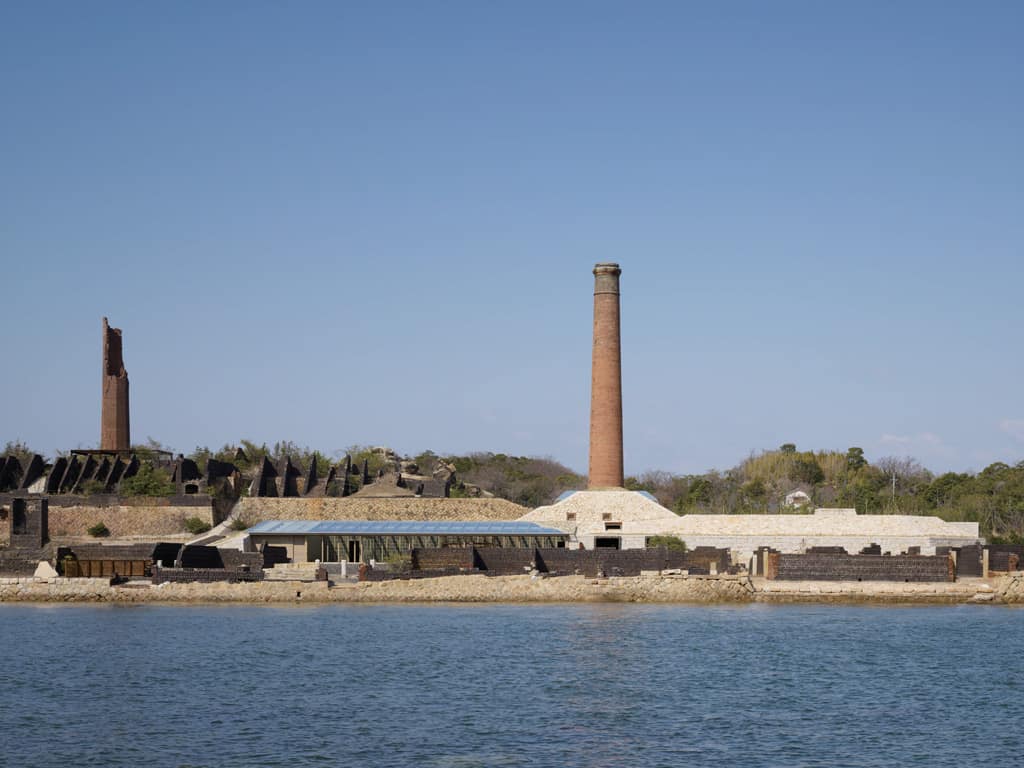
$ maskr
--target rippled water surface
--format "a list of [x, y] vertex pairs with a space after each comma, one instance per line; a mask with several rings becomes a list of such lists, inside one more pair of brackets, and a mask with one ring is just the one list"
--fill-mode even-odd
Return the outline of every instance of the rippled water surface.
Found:
[[695, 607], [618, 605], [511, 606], [144, 607], [0, 605], [3, 660], [0, 664], [0, 766], [307, 766], [311, 765], [482, 766], [604, 766], [777, 765], [781, 766], [1014, 765], [1024, 757], [1024, 610], [991, 607], [887, 608], [796, 606]]

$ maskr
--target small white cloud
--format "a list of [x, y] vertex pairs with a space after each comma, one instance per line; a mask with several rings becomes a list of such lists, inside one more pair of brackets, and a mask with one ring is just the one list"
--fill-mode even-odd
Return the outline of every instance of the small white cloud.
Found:
[[1024, 442], [1024, 419], [1005, 419], [999, 423], [1000, 430], [1014, 438], [1016, 441]]

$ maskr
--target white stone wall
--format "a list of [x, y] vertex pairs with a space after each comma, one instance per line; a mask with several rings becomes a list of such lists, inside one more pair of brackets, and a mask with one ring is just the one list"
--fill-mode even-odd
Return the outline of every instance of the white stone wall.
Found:
[[[561, 529], [571, 534], [588, 549], [593, 548], [595, 537], [620, 537], [622, 549], [644, 548], [648, 536], [657, 535], [679, 536], [691, 548], [706, 546], [732, 549], [736, 560], [745, 562], [756, 549], [767, 546], [786, 553], [798, 553], [815, 546], [842, 547], [853, 554], [870, 545], [877, 544], [886, 552], [895, 554], [920, 546], [922, 554], [934, 554], [936, 546], [962, 546], [979, 541], [978, 523], [950, 523], [932, 516], [880, 515], [859, 515], [851, 508], [824, 508], [808, 514], [749, 515], [692, 515], [678, 516], [641, 494], [622, 491], [589, 491], [576, 493], [557, 504], [537, 509], [521, 518]], [[619, 530], [605, 530], [609, 521], [619, 525]]]

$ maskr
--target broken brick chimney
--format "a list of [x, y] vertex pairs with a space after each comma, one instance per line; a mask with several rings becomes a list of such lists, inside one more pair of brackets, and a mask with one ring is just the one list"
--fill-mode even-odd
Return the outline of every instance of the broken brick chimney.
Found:
[[122, 343], [122, 330], [108, 326], [108, 321], [105, 316], [102, 321], [103, 335], [103, 362], [101, 428], [100, 450], [110, 451], [128, 452], [130, 448], [129, 409], [129, 381], [123, 360]]
[[589, 489], [620, 488], [624, 486], [620, 327], [619, 278], [622, 271], [616, 263], [598, 263], [593, 271], [595, 278], [590, 437]]

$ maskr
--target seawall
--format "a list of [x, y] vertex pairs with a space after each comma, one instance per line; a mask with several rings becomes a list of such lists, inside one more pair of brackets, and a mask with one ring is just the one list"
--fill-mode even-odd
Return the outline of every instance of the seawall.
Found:
[[732, 576], [704, 577], [647, 576], [594, 579], [578, 576], [535, 578], [526, 575], [494, 577], [472, 575], [327, 586], [326, 582], [194, 583], [168, 584], [157, 587], [146, 584], [112, 586], [103, 579], [0, 579], [0, 602], [205, 603], [355, 603], [398, 602], [569, 603], [592, 602], [692, 603], [703, 604], [760, 602], [765, 603], [811, 602], [816, 603], [947, 604], [979, 603], [1024, 604], [1024, 573], [981, 580], [928, 584], [845, 582], [767, 582]]

